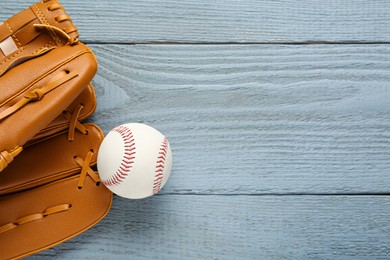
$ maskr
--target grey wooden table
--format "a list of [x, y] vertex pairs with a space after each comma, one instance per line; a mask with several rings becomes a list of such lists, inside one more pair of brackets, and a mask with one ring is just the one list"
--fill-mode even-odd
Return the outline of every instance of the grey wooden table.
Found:
[[[115, 197], [111, 211], [103, 221], [80, 236], [30, 258], [43, 259], [55, 256], [61, 259], [390, 259], [390, 2], [386, 0], [306, 1], [167, 0], [119, 1], [61, 0], [79, 29], [82, 40], [92, 48], [99, 60], [99, 71], [93, 81], [98, 95], [98, 109], [90, 120], [100, 125], [106, 134], [114, 126], [127, 122], [142, 122], [157, 128], [169, 137], [173, 149], [174, 165], [170, 180], [159, 195], [148, 199], [132, 201]], [[5, 19], [35, 1], [0, 1], [0, 21]]]

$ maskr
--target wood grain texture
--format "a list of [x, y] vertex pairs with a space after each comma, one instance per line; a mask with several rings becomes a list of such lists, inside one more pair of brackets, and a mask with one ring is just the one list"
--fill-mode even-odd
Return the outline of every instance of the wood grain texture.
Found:
[[323, 45], [301, 46], [269, 45], [198, 45], [194, 46], [172, 45], [91, 45], [100, 63], [98, 74], [93, 81], [97, 91], [98, 107], [92, 121], [100, 125], [106, 133], [115, 126], [127, 122], [144, 122], [164, 132], [170, 139], [174, 157], [173, 173], [163, 193], [198, 194], [227, 194], [352, 193], [389, 193], [390, 173], [390, 51], [389, 45], [367, 46], [329, 46]]
[[[341, 42], [350, 41], [364, 42], [377, 41], [390, 41], [390, 2], [386, 0], [369, 1], [363, 0], [349, 0], [341, 2], [337, 0], [323, 1], [298, 1], [288, 0], [276, 1], [272, 0], [260, 1], [255, 0], [245, 1], [228, 0], [210, 1], [175, 0], [161, 1], [154, 0], [134, 1], [124, 1], [62, 0], [61, 2], [69, 13], [80, 30], [82, 40], [90, 42], [220, 42], [286, 42], [331, 41]], [[0, 20], [4, 20], [13, 14], [36, 2], [36, 0], [14, 0], [12, 1], [0, 1]]]
[[48, 259], [54, 256], [61, 259], [330, 259], [388, 259], [390, 255], [390, 198], [374, 196], [232, 196], [194, 196], [166, 195], [138, 201], [132, 201], [116, 198], [110, 214], [96, 226], [85, 233], [67, 242], [33, 257], [30, 259]]
[[[99, 1], [60, 0], [80, 30], [81, 40], [90, 43], [99, 61], [99, 71], [93, 82], [97, 91], [98, 109], [90, 121], [100, 125], [106, 133], [115, 126], [127, 122], [143, 122], [160, 130], [169, 137], [173, 150], [174, 163], [171, 178], [160, 194], [145, 200], [131, 201], [116, 197], [109, 215], [95, 227], [70, 241], [31, 257], [37, 259], [175, 259], [390, 259], [390, 174], [390, 2], [386, 0], [306, 1], [281, 0], [249, 1], [191, 1], [187, 0]], [[35, 0], [0, 1], [0, 21], [32, 4]], [[301, 44], [310, 42], [329, 42], [333, 44]]]

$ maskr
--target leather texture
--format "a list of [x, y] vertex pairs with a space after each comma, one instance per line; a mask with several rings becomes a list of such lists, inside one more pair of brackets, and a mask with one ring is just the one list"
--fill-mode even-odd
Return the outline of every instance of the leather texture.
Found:
[[12, 162], [15, 156], [21, 152], [25, 143], [32, 138], [52, 121], [81, 94], [97, 71], [97, 62], [91, 50], [86, 46], [78, 41], [78, 33], [76, 28], [60, 3], [55, 0], [43, 0], [22, 11], [0, 24], [0, 85], [2, 89], [0, 96], [0, 172]]
[[92, 83], [89, 83], [88, 85], [77, 98], [73, 101], [71, 105], [67, 108], [59, 115], [47, 126], [43, 129], [31, 139], [28, 141], [27, 145], [32, 142], [52, 135], [69, 128], [71, 119], [74, 114], [77, 113], [77, 109], [81, 106], [82, 108], [77, 116], [77, 121], [82, 121], [84, 120], [93, 114], [97, 106], [95, 92]]
[[24, 61], [43, 54], [57, 47], [76, 42], [78, 37], [77, 28], [73, 25], [71, 20], [64, 10], [61, 4], [57, 1], [41, 1], [22, 11], [0, 24], [0, 76], [9, 69]]
[[64, 131], [57, 134], [53, 134], [46, 139], [36, 141], [27, 146], [23, 152], [18, 156], [10, 166], [6, 168], [0, 176], [0, 196], [6, 195], [17, 192], [23, 191], [58, 180], [81, 172], [81, 166], [75, 161], [75, 157], [79, 157], [84, 160], [89, 152], [92, 151], [93, 155], [91, 160], [90, 167], [96, 166], [97, 152], [104, 137], [102, 132], [97, 125], [91, 124], [85, 124], [87, 131], [86, 135], [76, 130], [74, 141], [68, 141], [68, 131]]
[[[8, 227], [0, 231], [0, 244], [2, 248], [0, 251], [0, 258], [5, 259], [20, 258], [43, 250], [53, 246], [73, 237], [90, 228], [106, 215], [111, 205], [112, 197], [112, 193], [103, 185], [96, 186], [95, 182], [91, 178], [86, 178], [83, 188], [79, 189], [77, 185], [80, 178], [78, 174], [31, 190], [0, 198], [0, 207], [2, 210], [6, 209], [6, 214], [0, 213], [0, 222], [3, 226], [8, 225]], [[44, 214], [47, 209], [64, 204], [71, 207], [67, 210], [52, 214]]]
[[95, 170], [98, 150], [104, 136], [99, 127], [93, 124], [83, 124], [82, 121], [92, 115], [96, 108], [96, 99], [94, 89], [90, 82], [97, 71], [97, 61], [91, 50], [78, 40], [77, 30], [59, 2], [55, 0], [42, 0], [0, 24], [0, 209], [0, 259], [18, 259], [35, 253], [56, 245], [85, 231], [100, 221], [108, 212], [111, 206], [112, 194], [104, 185], [100, 185], [99, 175]]
[[[89, 134], [76, 133], [74, 141], [69, 142], [66, 131], [31, 144], [21, 155], [16, 158], [14, 163], [5, 170], [5, 174], [0, 175], [0, 207], [2, 211], [0, 215], [0, 243], [3, 247], [0, 251], [0, 259], [10, 259], [24, 257], [56, 245], [81, 233], [99, 222], [108, 212], [111, 206], [112, 194], [104, 185], [98, 185], [100, 181], [86, 176], [83, 170], [94, 171], [90, 168], [96, 165], [96, 155], [103, 137], [103, 133], [98, 126], [91, 124], [85, 124]], [[86, 158], [92, 154], [88, 163]], [[82, 162], [87, 162], [87, 168]]]
[[[82, 91], [96, 73], [97, 67], [96, 60], [91, 50], [81, 42], [76, 45], [68, 45], [55, 49], [44, 55], [19, 65], [0, 77], [0, 86], [2, 86], [2, 90], [0, 98], [0, 115], [18, 101], [26, 98], [26, 93], [32, 93], [33, 91], [47, 86], [51, 79], [59, 76], [65, 77], [71, 73], [75, 76], [59, 85], [39, 99], [29, 103], [22, 107], [12, 114], [4, 118], [0, 118], [0, 152], [11, 152], [25, 144], [30, 139], [57, 117], [62, 111], [66, 109]], [[60, 75], [65, 72], [64, 76]]]

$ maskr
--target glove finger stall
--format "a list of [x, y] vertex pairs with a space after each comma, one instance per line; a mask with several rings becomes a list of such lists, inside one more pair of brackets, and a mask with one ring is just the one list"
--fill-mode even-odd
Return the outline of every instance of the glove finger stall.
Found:
[[[53, 50], [45, 55], [26, 62], [12, 69], [0, 77], [0, 86], [2, 86], [2, 90], [0, 98], [0, 114], [18, 104], [25, 96], [25, 94], [40, 88], [45, 88], [48, 83], [52, 83], [53, 78], [57, 79], [59, 74], [75, 75], [77, 75], [63, 82], [59, 79], [60, 84], [48, 92], [42, 97], [34, 102], [30, 102], [18, 109], [10, 115], [0, 119], [0, 152], [6, 151], [10, 152], [21, 147], [29, 140], [52, 121], [71, 104], [87, 85], [95, 74], [97, 69], [97, 62], [91, 50], [80, 42], [79, 44], [71, 46], [67, 45]], [[17, 82], [14, 78], [18, 78]]]

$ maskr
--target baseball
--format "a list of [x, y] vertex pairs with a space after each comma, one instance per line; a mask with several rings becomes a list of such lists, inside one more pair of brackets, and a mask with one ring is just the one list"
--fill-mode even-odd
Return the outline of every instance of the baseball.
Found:
[[99, 149], [97, 161], [97, 166], [102, 183], [114, 193], [120, 196], [131, 199], [141, 199], [158, 193], [168, 180], [172, 166], [172, 152], [167, 138], [157, 130], [147, 125], [139, 123], [128, 123], [116, 127], [111, 130], [104, 139]]

